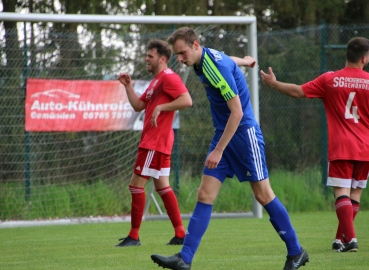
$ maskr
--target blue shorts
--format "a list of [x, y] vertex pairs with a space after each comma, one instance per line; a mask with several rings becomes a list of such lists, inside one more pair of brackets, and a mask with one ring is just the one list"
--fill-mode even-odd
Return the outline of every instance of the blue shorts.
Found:
[[[223, 183], [226, 177], [232, 178], [235, 174], [240, 182], [246, 181], [255, 182], [269, 178], [264, 149], [265, 145], [262, 133], [259, 126], [250, 127], [240, 126], [225, 149], [222, 157], [216, 169], [209, 169], [204, 167], [202, 174], [212, 176], [218, 179]], [[223, 130], [215, 130], [214, 136], [213, 136], [208, 155], [216, 146], [223, 133]]]

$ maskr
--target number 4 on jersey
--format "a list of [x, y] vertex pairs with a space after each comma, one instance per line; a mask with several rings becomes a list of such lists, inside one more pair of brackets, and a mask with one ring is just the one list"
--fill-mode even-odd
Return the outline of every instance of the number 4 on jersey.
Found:
[[[356, 123], [360, 122], [357, 120], [361, 118], [360, 117], [357, 112], [357, 106], [352, 106], [352, 103], [356, 93], [351, 91], [347, 101], [346, 106], [345, 115], [345, 119], [354, 119], [354, 122]], [[352, 107], [352, 113], [350, 112], [351, 110]]]

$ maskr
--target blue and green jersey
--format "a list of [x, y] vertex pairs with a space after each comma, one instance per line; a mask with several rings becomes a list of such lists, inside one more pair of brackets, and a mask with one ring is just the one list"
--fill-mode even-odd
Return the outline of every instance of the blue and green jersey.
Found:
[[203, 52], [201, 61], [199, 66], [194, 66], [195, 72], [204, 86], [207, 93], [207, 97], [210, 103], [211, 115], [212, 115], [213, 125], [216, 129], [224, 130], [231, 112], [227, 105], [227, 101], [238, 95], [240, 99], [244, 115], [239, 125], [245, 125], [249, 127], [257, 125], [252, 108], [250, 100], [250, 95], [247, 83], [243, 73], [231, 58], [221, 52], [209, 48], [203, 47]]

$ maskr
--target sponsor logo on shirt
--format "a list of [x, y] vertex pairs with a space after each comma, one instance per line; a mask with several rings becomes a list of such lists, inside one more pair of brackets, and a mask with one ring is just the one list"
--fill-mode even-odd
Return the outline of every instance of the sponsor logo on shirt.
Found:
[[174, 72], [170, 69], [168, 68], [164, 70], [164, 73], [169, 74], [173, 74]]
[[148, 90], [146, 94], [146, 100], [147, 100], [151, 99], [151, 97], [154, 91], [154, 89], [150, 89], [152, 90]]
[[354, 89], [360, 89], [369, 90], [369, 80], [367, 79], [360, 78], [344, 77], [334, 77], [333, 80], [333, 87], [342, 87]]
[[213, 49], [209, 49], [212, 54], [214, 57], [216, 61], [222, 60], [223, 59], [219, 52], [219, 51]]
[[147, 91], [146, 96], [146, 100], [150, 100], [152, 95], [153, 95], [154, 89], [157, 83], [158, 83], [158, 79], [157, 79], [154, 81], [153, 82], [151, 86], [151, 89]]

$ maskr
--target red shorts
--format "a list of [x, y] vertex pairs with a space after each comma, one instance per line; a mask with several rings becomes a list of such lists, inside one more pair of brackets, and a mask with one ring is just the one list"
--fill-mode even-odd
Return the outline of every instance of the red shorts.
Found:
[[151, 177], [157, 179], [161, 176], [170, 176], [170, 155], [155, 151], [141, 148], [139, 148], [134, 168], [134, 173], [148, 180]]
[[341, 160], [330, 161], [328, 167], [328, 173], [327, 186], [330, 186], [346, 188], [366, 188], [368, 178], [369, 174], [369, 161]]

